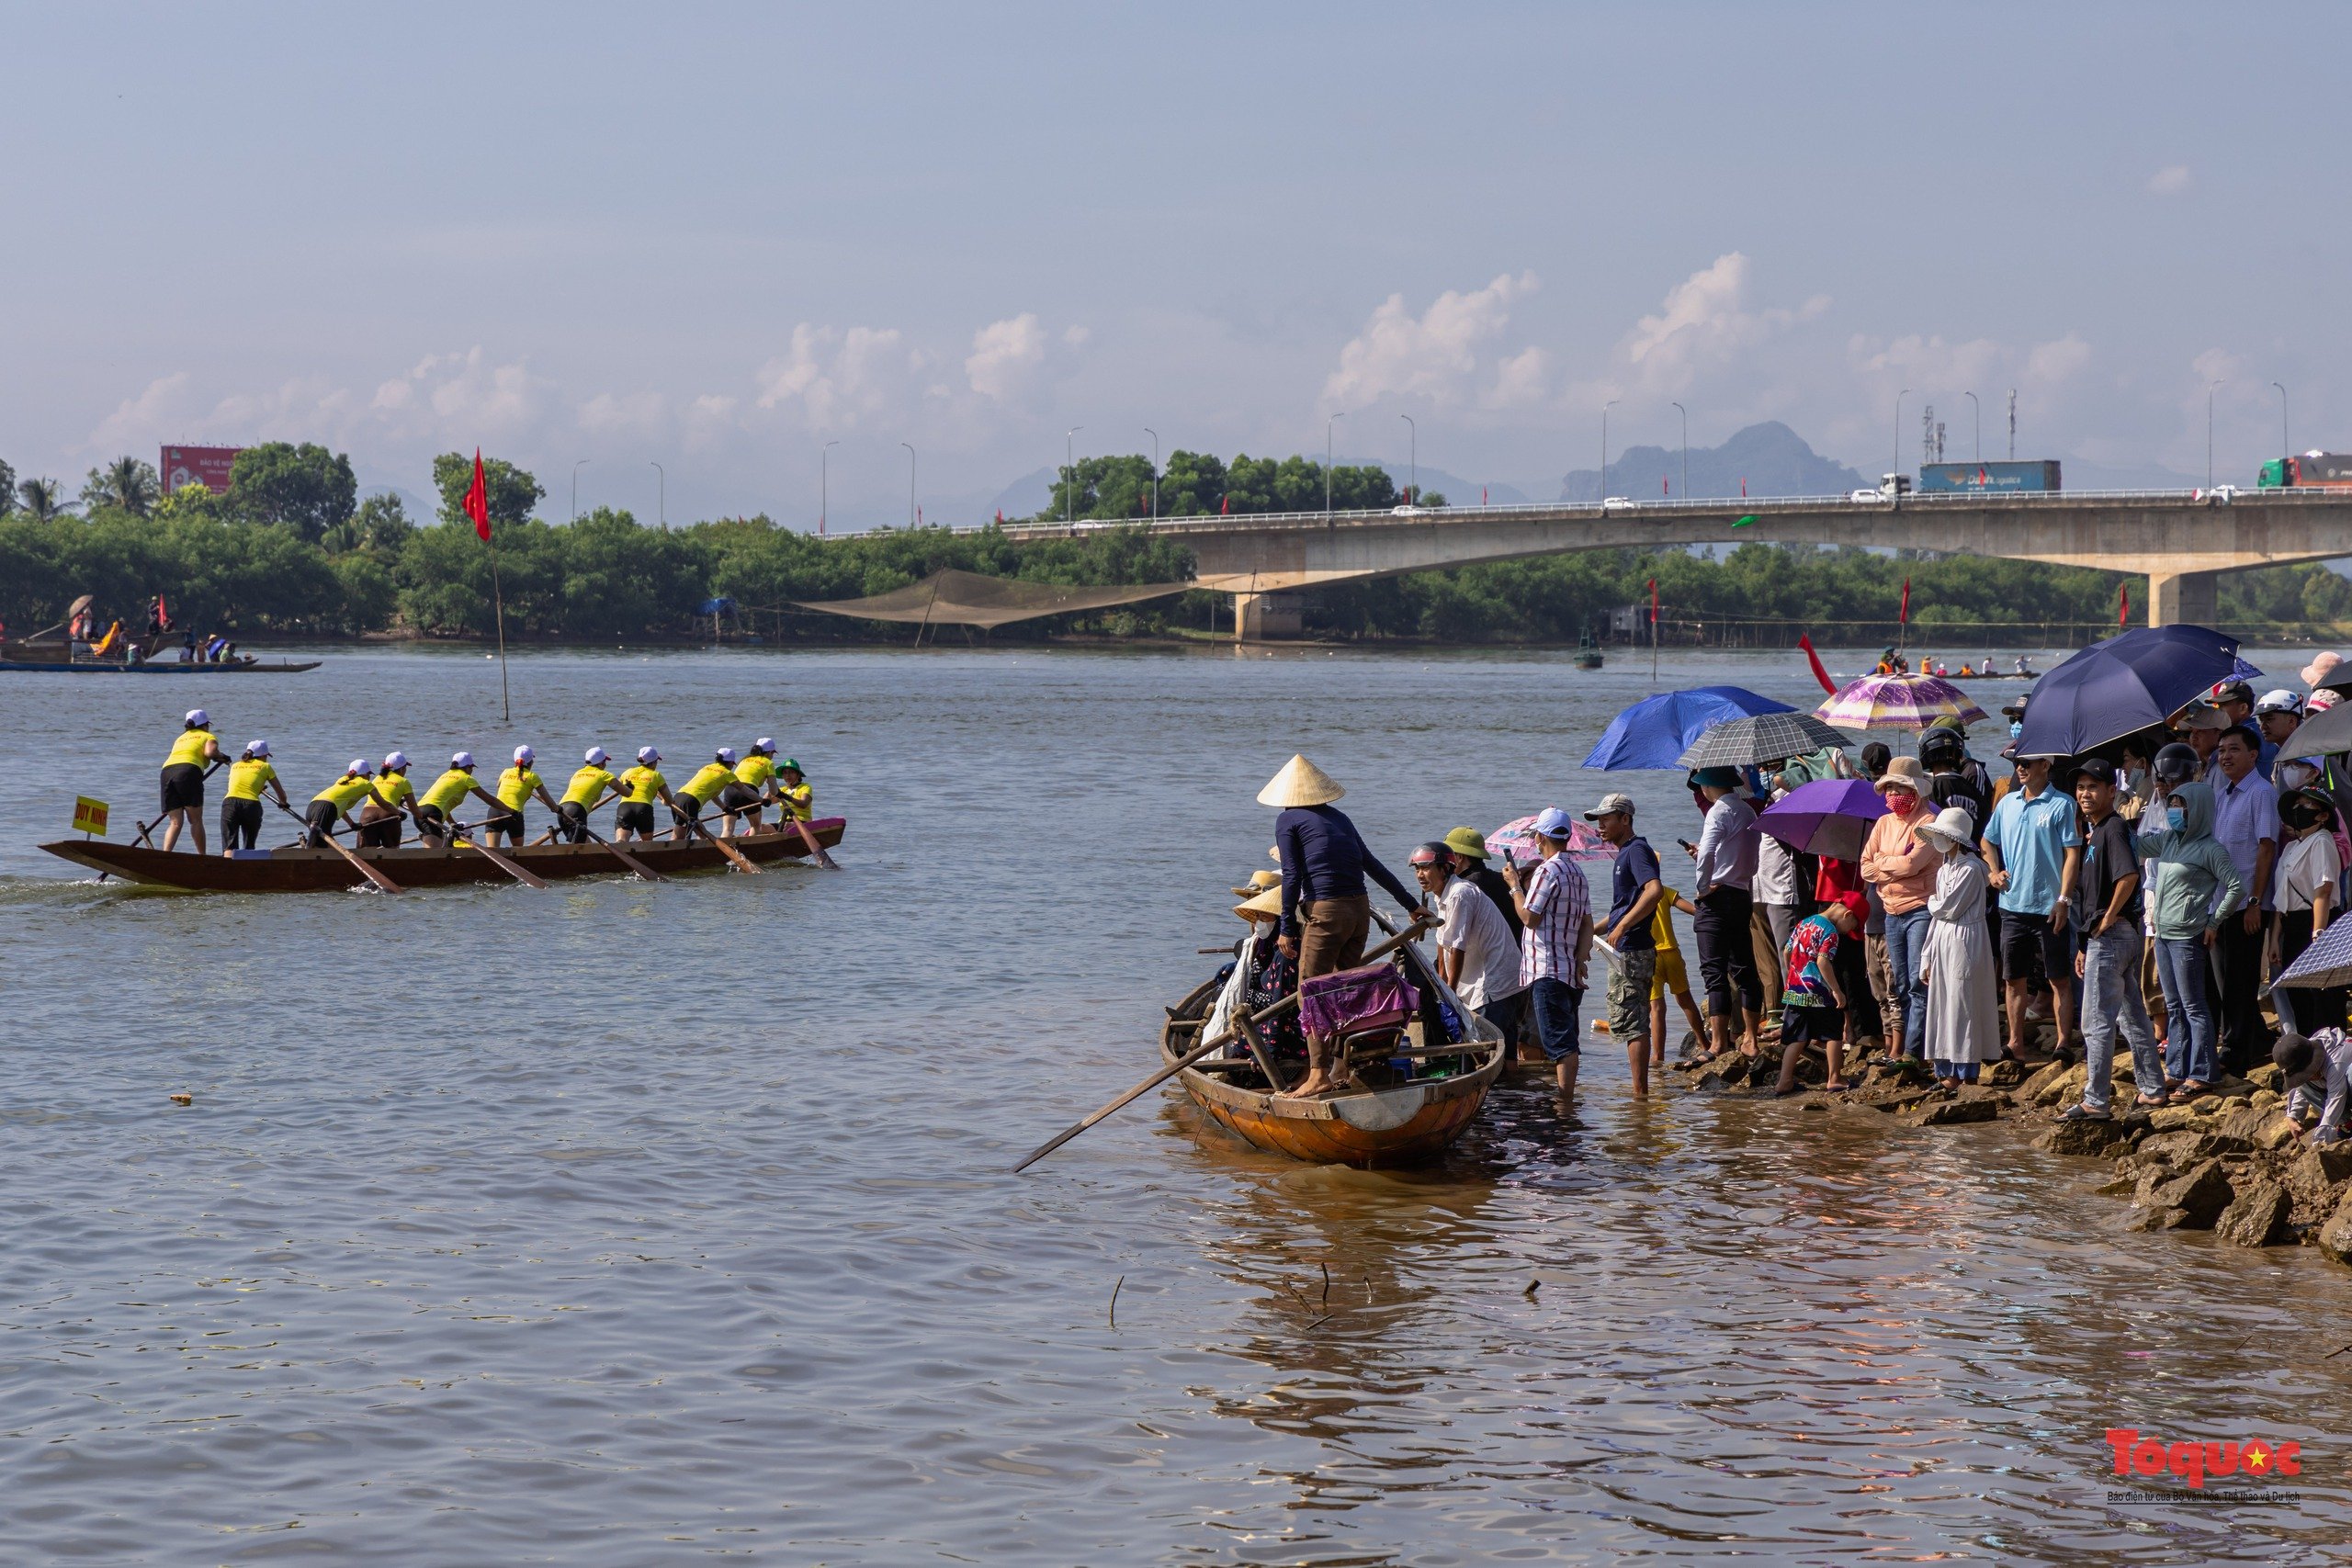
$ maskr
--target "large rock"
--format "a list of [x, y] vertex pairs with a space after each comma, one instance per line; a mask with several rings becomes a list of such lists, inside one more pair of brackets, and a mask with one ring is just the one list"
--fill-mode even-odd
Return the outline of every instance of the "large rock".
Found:
[[2267, 1111], [2250, 1106], [2226, 1111], [2217, 1119], [2214, 1124], [2214, 1133], [2244, 1141], [2246, 1148], [2238, 1152], [2250, 1151], [2269, 1118]]
[[2352, 1143], [2335, 1143], [2312, 1146], [2295, 1162], [2298, 1172], [2308, 1172], [2308, 1178], [2313, 1185], [2330, 1185], [2352, 1177]]
[[2278, 1092], [2283, 1089], [2284, 1071], [2275, 1064], [2266, 1063], [2250, 1070], [2245, 1076], [2245, 1080], [2258, 1089]]
[[2151, 1125], [2159, 1133], [2169, 1132], [2198, 1124], [2203, 1119], [2195, 1105], [2169, 1105], [2151, 1111]]
[[2117, 1121], [2078, 1120], [2053, 1123], [2034, 1140], [2034, 1146], [2045, 1152], [2074, 1156], [2095, 1156], [2107, 1155], [2116, 1147], [2130, 1141], [2130, 1133], [2124, 1123]]
[[2288, 1147], [2301, 1134], [2293, 1119], [2284, 1115], [2277, 1115], [2264, 1124], [2255, 1138], [2256, 1147], [2265, 1151], [2278, 1151]]
[[2175, 1208], [2137, 1207], [2126, 1223], [2126, 1228], [2131, 1231], [2144, 1232], [2193, 1227], [2188, 1211]]
[[2020, 1091], [2022, 1097], [2036, 1103], [2048, 1104], [2055, 1101], [2044, 1099], [2045, 1091], [2049, 1090], [2072, 1070], [2067, 1063], [2060, 1061], [2049, 1064], [2039, 1069], [2027, 1078]]
[[2061, 1105], [2079, 1099], [2087, 1077], [2087, 1065], [2078, 1064], [2069, 1066], [2052, 1063], [2062, 1069], [2055, 1077], [2043, 1079], [2051, 1069], [2045, 1068], [2028, 1083], [2028, 1090], [2035, 1103], [2046, 1107]]
[[1899, 1119], [1905, 1125], [1916, 1127], [1947, 1126], [1996, 1120], [1998, 1115], [1998, 1102], [1991, 1097], [1972, 1100], [1931, 1100], [1902, 1114]]
[[2284, 1102], [2284, 1096], [2275, 1089], [2265, 1088], [2256, 1089], [2250, 1099], [2250, 1104], [2255, 1110], [2266, 1111]]
[[2333, 1213], [2319, 1228], [2314, 1238], [2321, 1250], [2337, 1262], [2352, 1265], [2352, 1194], [2347, 1194]]
[[2177, 1176], [2152, 1172], [2142, 1181], [2141, 1207], [2183, 1211], [2188, 1217], [2181, 1223], [2188, 1228], [2209, 1228], [2232, 1201], [2234, 1196], [2225, 1171], [2218, 1159], [2206, 1159]]
[[2014, 1088], [2023, 1081], [2024, 1070], [2021, 1065], [2014, 1060], [2006, 1058], [1990, 1064], [1982, 1068], [1981, 1080], [1987, 1085], [2002, 1088]]
[[2216, 1221], [2214, 1228], [2218, 1238], [2240, 1247], [2259, 1247], [2280, 1244], [2291, 1239], [2290, 1218], [2294, 1201], [2284, 1186], [2268, 1179], [2256, 1179], [2240, 1190]]

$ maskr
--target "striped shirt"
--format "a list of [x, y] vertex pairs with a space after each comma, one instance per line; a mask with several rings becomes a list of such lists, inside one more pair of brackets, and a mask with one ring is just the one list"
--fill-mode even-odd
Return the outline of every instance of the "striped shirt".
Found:
[[1573, 987], [1583, 984], [1576, 951], [1579, 934], [1589, 915], [1589, 892], [1585, 875], [1563, 852], [1538, 863], [1523, 895], [1529, 915], [1522, 939], [1520, 977], [1522, 987], [1540, 978], [1555, 978]]

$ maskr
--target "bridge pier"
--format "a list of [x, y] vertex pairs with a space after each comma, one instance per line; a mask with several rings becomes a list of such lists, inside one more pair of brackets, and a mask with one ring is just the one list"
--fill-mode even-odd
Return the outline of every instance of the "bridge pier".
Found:
[[1269, 592], [1236, 592], [1233, 596], [1237, 640], [1244, 643], [1300, 636], [1303, 630], [1303, 601], [1297, 593]]
[[2218, 616], [2218, 573], [2210, 570], [2149, 575], [2149, 626], [2161, 626], [2183, 624], [2211, 626]]

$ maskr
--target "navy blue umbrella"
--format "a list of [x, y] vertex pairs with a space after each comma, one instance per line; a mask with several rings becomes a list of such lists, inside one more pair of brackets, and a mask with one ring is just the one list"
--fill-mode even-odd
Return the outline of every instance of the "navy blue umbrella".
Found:
[[1587, 768], [1613, 771], [1676, 769], [1679, 755], [1711, 726], [1725, 720], [1768, 713], [1795, 711], [1789, 705], [1740, 687], [1724, 685], [1664, 693], [1631, 705], [1613, 719], [1582, 765]]
[[2074, 757], [2164, 720], [2215, 685], [2250, 670], [2237, 656], [2238, 640], [2210, 628], [2184, 625], [2132, 629], [2084, 649], [2049, 671], [2032, 688], [2015, 750], [2018, 756]]

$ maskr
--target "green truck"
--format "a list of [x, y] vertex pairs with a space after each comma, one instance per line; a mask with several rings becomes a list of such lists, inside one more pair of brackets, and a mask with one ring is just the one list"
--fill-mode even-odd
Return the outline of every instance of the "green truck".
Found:
[[2257, 487], [2263, 489], [2294, 488], [2352, 489], [2352, 454], [2329, 453], [2313, 450], [2298, 457], [2289, 457], [2266, 462], [2258, 472]]

